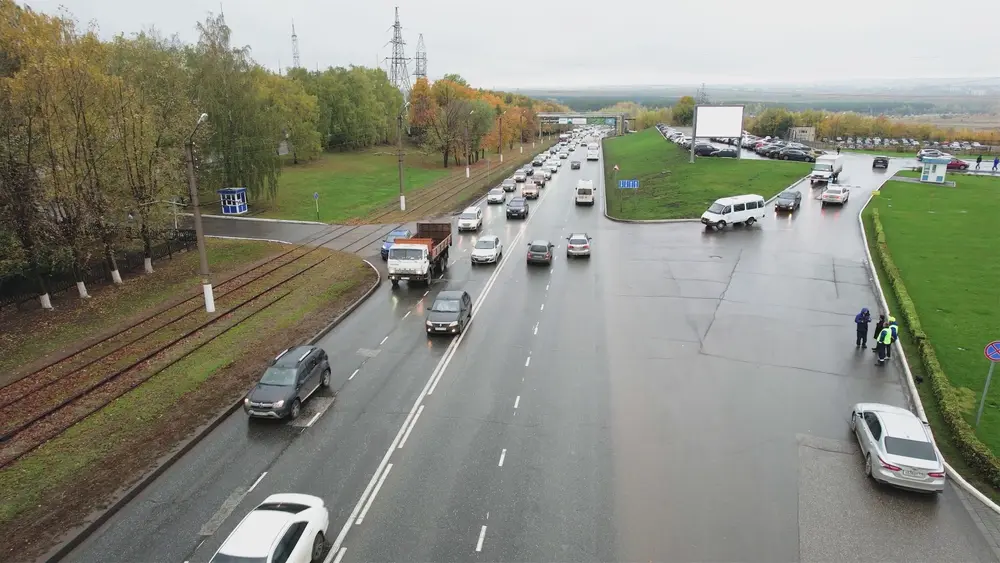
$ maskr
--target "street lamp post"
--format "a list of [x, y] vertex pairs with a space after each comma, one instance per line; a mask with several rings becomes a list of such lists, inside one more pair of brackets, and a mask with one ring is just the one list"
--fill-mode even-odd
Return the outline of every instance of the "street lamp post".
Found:
[[466, 177], [469, 178], [470, 176], [471, 144], [471, 138], [469, 134], [469, 121], [471, 120], [471, 116], [475, 113], [475, 110], [471, 110], [469, 116], [466, 123], [466, 136], [465, 136], [467, 145], [466, 150], [467, 150], [466, 157]]
[[523, 154], [523, 138], [524, 134], [523, 129], [523, 112], [519, 116], [519, 128], [520, 154]]
[[498, 117], [499, 121], [498, 134], [498, 152], [500, 156], [500, 163], [503, 163], [503, 158], [502, 147], [503, 143], [502, 134], [502, 123], [503, 115], [507, 114], [504, 110]]
[[186, 144], [186, 156], [189, 188], [193, 212], [193, 217], [200, 263], [200, 273], [205, 304], [206, 312], [211, 313], [215, 312], [214, 295], [209, 273], [204, 234], [202, 224], [194, 166], [193, 147], [194, 143], [193, 138], [201, 124], [207, 120], [208, 114], [203, 112], [197, 120], [195, 128], [188, 137]]
[[398, 148], [398, 166], [399, 188], [400, 210], [405, 212], [406, 208], [404, 190], [404, 159], [402, 135], [402, 129], [403, 115], [411, 103], [406, 102], [401, 109], [398, 115], [397, 124]]

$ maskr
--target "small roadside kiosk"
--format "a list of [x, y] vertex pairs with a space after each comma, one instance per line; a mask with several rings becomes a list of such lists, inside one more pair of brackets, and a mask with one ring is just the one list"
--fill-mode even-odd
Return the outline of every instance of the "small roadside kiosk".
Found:
[[247, 193], [247, 188], [240, 187], [228, 188], [221, 189], [217, 192], [220, 196], [221, 207], [223, 215], [241, 215], [248, 212]]
[[920, 178], [921, 182], [941, 184], [945, 183], [945, 178], [948, 164], [953, 160], [949, 155], [948, 157], [924, 157], [922, 161], [922, 168]]

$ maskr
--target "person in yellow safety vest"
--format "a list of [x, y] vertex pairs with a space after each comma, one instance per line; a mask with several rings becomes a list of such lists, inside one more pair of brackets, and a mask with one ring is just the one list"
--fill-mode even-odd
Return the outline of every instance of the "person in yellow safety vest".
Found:
[[896, 320], [894, 316], [889, 315], [887, 319], [888, 326], [887, 327], [891, 332], [891, 340], [890, 345], [886, 347], [885, 355], [886, 359], [891, 359], [891, 344], [895, 343], [898, 338], [898, 325]]
[[876, 341], [876, 345], [879, 363], [881, 363], [888, 359], [888, 350], [892, 342], [892, 332], [891, 327], [886, 326], [879, 335]]

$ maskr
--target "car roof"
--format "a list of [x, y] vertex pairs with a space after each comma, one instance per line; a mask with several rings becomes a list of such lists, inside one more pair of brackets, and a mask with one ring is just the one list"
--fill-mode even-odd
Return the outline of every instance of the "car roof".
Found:
[[295, 346], [287, 349], [276, 357], [273, 365], [281, 367], [289, 367], [297, 365], [301, 358], [315, 349], [315, 346]]
[[890, 412], [876, 411], [879, 418], [882, 423], [883, 429], [887, 436], [925, 442], [931, 442], [921, 421], [908, 411], [901, 412]]
[[477, 206], [469, 206], [463, 210], [463, 213], [474, 213], [480, 210]]
[[547, 245], [551, 243], [547, 240], [541, 239], [537, 239], [532, 241], [528, 244], [533, 245]]
[[450, 300], [460, 300], [466, 292], [462, 290], [446, 290], [438, 293], [435, 299]]
[[522, 197], [515, 197], [510, 200], [509, 204], [512, 203], [526, 203], [526, 200]]
[[755, 201], [761, 199], [763, 199], [762, 196], [754, 194], [746, 194], [744, 195], [732, 196], [718, 199], [716, 202], [725, 205], [734, 204], [749, 201]]
[[269, 554], [274, 543], [283, 535], [289, 524], [295, 520], [296, 515], [285, 512], [273, 510], [255, 510], [250, 512], [227, 539], [219, 551], [224, 554], [241, 557], [265, 557]]
[[590, 236], [586, 233], [579, 232], [575, 233], [571, 233], [568, 238], [572, 239], [577, 238], [587, 238]]

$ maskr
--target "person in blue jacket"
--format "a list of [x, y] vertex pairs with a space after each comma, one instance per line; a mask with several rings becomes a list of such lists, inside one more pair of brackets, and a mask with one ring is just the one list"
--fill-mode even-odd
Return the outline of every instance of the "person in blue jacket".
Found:
[[872, 319], [868, 308], [864, 308], [855, 316], [856, 330], [856, 348], [865, 348], [867, 344], [867, 335], [869, 324]]

